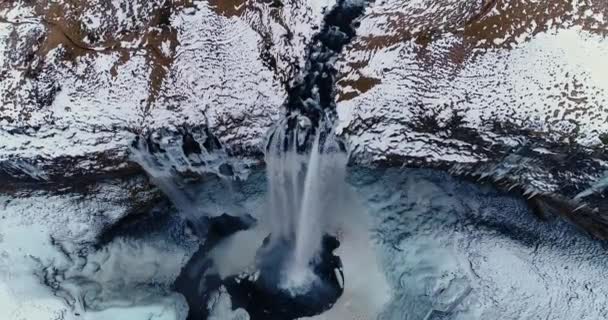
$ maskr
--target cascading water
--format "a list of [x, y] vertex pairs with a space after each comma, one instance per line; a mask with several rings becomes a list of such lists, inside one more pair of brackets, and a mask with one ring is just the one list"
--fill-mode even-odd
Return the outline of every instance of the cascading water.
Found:
[[[324, 121], [313, 135], [313, 129], [302, 115], [295, 129], [289, 130], [280, 123], [271, 136], [266, 154], [267, 172], [269, 187], [269, 206], [272, 241], [292, 243], [293, 255], [287, 265], [282, 285], [291, 289], [299, 287], [315, 279], [310, 267], [321, 247], [321, 241], [329, 226], [326, 216], [331, 214], [328, 204], [338, 199], [332, 199], [335, 189], [343, 187], [347, 158], [342, 145], [331, 128], [327, 128]], [[312, 141], [305, 141], [306, 137], [312, 137]], [[309, 148], [300, 148], [306, 144], [310, 144]]]
[[[211, 245], [202, 245], [185, 268], [182, 279], [176, 282], [176, 288], [186, 296], [191, 309], [188, 319], [204, 319], [207, 313], [206, 304], [213, 290], [225, 287], [234, 305], [244, 308], [252, 319], [286, 320], [317, 315], [331, 308], [344, 291], [344, 276], [341, 259], [333, 252], [341, 246], [334, 229], [339, 211], [344, 211], [344, 201], [340, 199], [345, 188], [346, 147], [335, 134], [334, 127], [336, 118], [335, 89], [337, 71], [333, 66], [339, 54], [355, 35], [356, 19], [363, 13], [366, 2], [355, 0], [338, 0], [333, 8], [325, 15], [323, 28], [314, 36], [308, 49], [304, 72], [287, 87], [287, 99], [284, 105], [286, 113], [270, 133], [265, 153], [269, 193], [266, 223], [270, 232], [256, 252], [253, 270], [219, 279], [218, 275], [204, 273], [212, 271], [214, 262], [206, 258]], [[188, 196], [173, 180], [176, 171], [187, 176], [210, 172], [222, 175], [238, 173], [232, 166], [226, 167], [224, 153], [213, 151], [222, 148], [207, 130], [199, 135], [198, 143], [186, 129], [168, 137], [182, 137], [168, 141], [161, 139], [140, 138], [133, 150], [134, 158], [150, 175], [153, 180], [185, 215], [186, 220], [195, 221], [199, 218], [208, 218], [200, 209], [200, 200]], [[230, 233], [222, 228], [203, 228], [198, 233], [200, 239], [208, 238], [209, 233], [223, 237]], [[231, 218], [225, 217], [217, 221], [220, 226]], [[244, 229], [253, 224], [244, 221]]]
[[198, 236], [204, 237], [206, 233], [206, 227], [202, 222], [210, 215], [202, 208], [204, 207], [197, 195], [185, 185], [189, 177], [199, 177], [210, 174], [220, 177], [222, 181], [229, 181], [235, 178], [235, 172], [243, 172], [242, 168], [233, 169], [233, 165], [226, 154], [218, 140], [206, 128], [197, 127], [187, 129], [182, 127], [177, 130], [161, 130], [149, 133], [145, 136], [138, 137], [131, 145], [131, 159], [140, 165], [146, 172], [151, 182], [159, 188], [167, 197], [193, 229]]
[[287, 263], [281, 285], [290, 289], [299, 288], [306, 291], [305, 284], [315, 281], [312, 270], [316, 264], [323, 263], [317, 259], [323, 237], [328, 231], [328, 217], [332, 214], [328, 204], [336, 200], [334, 191], [341, 187], [344, 180], [347, 159], [344, 144], [336, 137], [333, 127], [336, 118], [335, 87], [337, 70], [333, 66], [339, 54], [355, 35], [356, 19], [363, 13], [366, 2], [338, 0], [334, 8], [325, 15], [323, 29], [313, 37], [308, 53], [306, 67], [301, 77], [295, 80], [293, 84], [288, 90], [288, 98], [285, 103], [286, 115], [272, 131], [266, 151], [266, 159], [270, 196], [271, 228], [272, 232], [271, 239], [274, 243], [286, 242], [293, 251], [293, 255]]

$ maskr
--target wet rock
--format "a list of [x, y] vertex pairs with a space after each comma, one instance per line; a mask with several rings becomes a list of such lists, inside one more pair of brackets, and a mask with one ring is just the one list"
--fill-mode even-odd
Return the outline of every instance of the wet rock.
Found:
[[367, 10], [357, 31], [359, 36], [347, 48], [339, 63], [339, 128], [353, 150], [352, 163], [373, 163], [377, 165], [435, 168], [487, 182], [522, 193], [549, 211], [564, 216], [600, 238], [606, 238], [605, 202], [599, 199], [603, 189], [593, 189], [597, 196], [591, 201], [577, 195], [605, 179], [606, 153], [600, 138], [607, 129], [607, 115], [602, 101], [608, 100], [608, 91], [599, 66], [593, 62], [605, 54], [602, 29], [588, 28], [589, 24], [604, 25], [606, 6], [597, 2], [562, 1], [554, 2], [515, 1], [477, 1], [449, 3], [430, 0], [403, 3], [392, 1], [379, 2]]
[[207, 174], [215, 174], [230, 179], [246, 176], [248, 165], [246, 161], [240, 161], [235, 157], [231, 157], [216, 137], [205, 126], [183, 126], [176, 129], [169, 128], [152, 131], [136, 137], [132, 143], [130, 151], [130, 160], [135, 162], [146, 170], [148, 174], [156, 178], [182, 175], [197, 179]]
[[323, 250], [314, 266], [314, 273], [318, 278], [304, 293], [300, 292], [294, 295], [288, 290], [280, 287], [292, 250], [289, 246], [279, 246], [269, 247], [267, 238], [258, 250], [256, 271], [249, 271], [222, 279], [218, 273], [214, 261], [207, 255], [217, 244], [236, 233], [253, 227], [255, 220], [250, 216], [237, 217], [225, 214], [219, 216], [207, 218], [199, 222], [205, 226], [206, 232], [204, 243], [200, 245], [198, 250], [183, 268], [173, 285], [174, 289], [185, 297], [189, 305], [188, 320], [206, 320], [210, 315], [216, 295], [224, 290], [230, 297], [233, 310], [244, 309], [251, 319], [292, 319], [319, 314], [329, 309], [342, 293], [344, 280], [341, 274], [341, 263], [339, 258], [332, 253], [340, 244], [335, 238], [326, 236], [323, 241]]
[[189, 307], [188, 320], [200, 320], [207, 319], [209, 315], [208, 305], [210, 300], [223, 283], [218, 274], [213, 272], [213, 261], [207, 257], [208, 252], [218, 244], [218, 242], [226, 238], [239, 231], [249, 229], [256, 222], [251, 216], [237, 217], [226, 214], [219, 215], [221, 216], [206, 218], [201, 222], [207, 230], [204, 242], [194, 254], [183, 268], [173, 284], [174, 289], [185, 297]]
[[321, 252], [317, 261], [312, 263], [313, 272], [317, 279], [310, 283], [310, 287], [287, 289], [281, 287], [293, 250], [288, 244], [282, 244], [269, 247], [268, 238], [258, 252], [260, 264], [254, 274], [244, 275], [238, 275], [225, 280], [224, 284], [232, 299], [234, 306], [244, 308], [252, 319], [285, 320], [290, 320], [317, 315], [329, 310], [342, 294], [344, 281], [341, 260], [332, 252], [339, 247], [339, 240], [326, 235], [323, 240]]
[[231, 165], [225, 163], [219, 166], [219, 173], [225, 176], [227, 176], [229, 177], [234, 175], [234, 171]]
[[[447, 1], [425, 0], [421, 1], [385, 1], [373, 3], [353, 25], [357, 32], [335, 25], [336, 33], [326, 34], [328, 47], [343, 44], [344, 36], [352, 41], [335, 56], [337, 63], [316, 70], [334, 75], [339, 86], [333, 88], [325, 77], [310, 82], [320, 88], [318, 100], [326, 104], [336, 103], [338, 129], [352, 150], [352, 163], [433, 168], [488, 182], [524, 194], [543, 215], [557, 213], [599, 237], [606, 238], [605, 171], [606, 102], [608, 98], [604, 65], [595, 63], [607, 55], [603, 41], [608, 7], [601, 1]], [[186, 156], [221, 147], [229, 157], [261, 160], [267, 133], [280, 116], [286, 96], [294, 97], [293, 106], [311, 97], [309, 87], [297, 96], [298, 76], [306, 73], [308, 46], [321, 39], [314, 34], [324, 30], [323, 16], [331, 11], [334, 1], [309, 2], [291, 1], [204, 2], [106, 1], [71, 7], [68, 2], [3, 2], [0, 9], [0, 63], [0, 179], [14, 183], [131, 175], [139, 172], [137, 165], [129, 160], [129, 146], [137, 135], [164, 130], [181, 138]], [[193, 141], [179, 131], [184, 128], [204, 128], [218, 141]], [[226, 166], [219, 166], [221, 174], [232, 175]], [[234, 175], [240, 174], [238, 166], [231, 164]]]

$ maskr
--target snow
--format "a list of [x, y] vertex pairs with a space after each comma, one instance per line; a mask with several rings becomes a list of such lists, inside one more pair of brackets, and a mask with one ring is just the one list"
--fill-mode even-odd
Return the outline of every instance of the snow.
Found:
[[[530, 159], [514, 156], [496, 164], [478, 143], [518, 148], [528, 137], [492, 132], [492, 121], [538, 132], [545, 141], [561, 143], [567, 139], [581, 146], [599, 147], [599, 135], [606, 132], [608, 79], [605, 36], [560, 18], [546, 20], [547, 31], [538, 33], [535, 20], [519, 34], [510, 29], [503, 34], [476, 42], [481, 48], [463, 52], [467, 39], [462, 37], [462, 26], [481, 2], [449, 1], [442, 5], [435, 1], [418, 0], [405, 3], [391, 0], [374, 4], [362, 20], [357, 41], [345, 52], [339, 65], [344, 80], [378, 79], [366, 93], [349, 83], [344, 86], [358, 96], [338, 103], [339, 129], [351, 145], [353, 159], [364, 162], [399, 158], [420, 160], [424, 163], [493, 164], [497, 176], [511, 175], [513, 167], [527, 165], [526, 186], [545, 191], [559, 191], [561, 180], [543, 173]], [[230, 154], [259, 152], [268, 129], [280, 115], [285, 92], [278, 78], [289, 74], [288, 67], [301, 63], [305, 49], [331, 0], [295, 5], [289, 3], [277, 14], [262, 10], [259, 16], [221, 17], [203, 2], [171, 14], [178, 44], [173, 53], [171, 40], [159, 45], [164, 57], [173, 57], [156, 97], [152, 93], [153, 62], [137, 46], [144, 38], [120, 42], [128, 52], [128, 58], [111, 50], [83, 54], [66, 61], [62, 56], [66, 47], [60, 46], [31, 62], [25, 59], [38, 51], [38, 40], [49, 31], [41, 21], [29, 19], [22, 24], [13, 23], [37, 15], [33, 9], [20, 2], [11, 9], [0, 9], [0, 46], [0, 65], [4, 71], [0, 85], [0, 160], [38, 180], [50, 179], [33, 158], [52, 161], [66, 157], [81, 158], [76, 166], [87, 170], [104, 167], [108, 158], [123, 159], [135, 133], [152, 129], [204, 124], [223, 142]], [[533, 218], [521, 201], [432, 173], [388, 171], [359, 174], [351, 182], [360, 193], [361, 203], [353, 201], [345, 227], [344, 242], [339, 251], [345, 263], [345, 293], [332, 310], [313, 319], [370, 319], [380, 312], [385, 319], [423, 318], [450, 311], [455, 319], [598, 319], [607, 317], [603, 246], [556, 220], [543, 224]], [[184, 300], [166, 289], [190, 253], [189, 249], [157, 239], [117, 239], [98, 251], [89, 247], [103, 229], [127, 214], [131, 203], [124, 186], [102, 184], [86, 195], [68, 191], [9, 191], [0, 194], [0, 319], [72, 319], [85, 300], [90, 308], [80, 319], [184, 319]], [[112, 1], [110, 7], [95, 6], [74, 16], [86, 29], [101, 36], [145, 27], [158, 1]], [[254, 175], [245, 190], [222, 190], [225, 195], [201, 197], [207, 211], [216, 215], [227, 211], [252, 212], [264, 222], [263, 185]], [[255, 245], [268, 231], [263, 229], [235, 234], [211, 253], [226, 277], [252, 264]], [[248, 319], [243, 310], [232, 311], [230, 298], [221, 290], [214, 301], [213, 316], [219, 319]], [[583, 199], [606, 187], [606, 179], [593, 182], [596, 173], [567, 172], [583, 186], [577, 196]], [[442, 36], [424, 45], [402, 38], [407, 22], [414, 25], [413, 34], [439, 29]], [[606, 15], [575, 0], [573, 10], [601, 30]], [[40, 283], [41, 265], [62, 270], [56, 295]], [[462, 127], [475, 129], [481, 140], [471, 140], [455, 135], [449, 125], [455, 111], [462, 117]], [[271, 40], [270, 54], [279, 58], [277, 70], [268, 69], [259, 56], [266, 38]], [[26, 71], [28, 63], [42, 63], [42, 72], [33, 80]], [[541, 158], [560, 154], [544, 145], [532, 148]], [[51, 235], [69, 250], [68, 257], [49, 241]], [[35, 98], [49, 93], [58, 88], [46, 106]], [[417, 122], [434, 119], [437, 127], [429, 131]], [[73, 265], [82, 261], [77, 249], [87, 248], [84, 265]], [[160, 283], [158, 291], [140, 284]], [[370, 244], [367, 233], [371, 231], [375, 241]], [[291, 42], [283, 41], [288, 34], [294, 35]], [[364, 221], [366, 208], [372, 221]], [[67, 171], [62, 163], [54, 168]], [[502, 14], [495, 8], [489, 15]]]
[[91, 15], [85, 17], [84, 22], [85, 20], [85, 27], [88, 29], [95, 29], [99, 28], [102, 24], [102, 17], [99, 17], [101, 16], [91, 14]]
[[[114, 223], [125, 216], [133, 205], [146, 198], [147, 192], [127, 183], [106, 182], [90, 188], [87, 195], [63, 189], [56, 192], [19, 190], [0, 194], [0, 318], [8, 320], [31, 319], [41, 320], [62, 319], [66, 320], [85, 319], [117, 319], [115, 315], [142, 315], [142, 319], [183, 319], [185, 302], [177, 295], [154, 295], [154, 291], [144, 287], [137, 289], [136, 283], [171, 282], [180, 270], [189, 249], [171, 247], [166, 240], [141, 244], [125, 240], [113, 242], [103, 249], [95, 250], [90, 247], [105, 227]], [[86, 299], [88, 312], [79, 309], [78, 299]], [[42, 283], [43, 278], [55, 283], [54, 291]], [[139, 193], [135, 198], [130, 198], [128, 191]]]
[[[493, 115], [519, 123], [524, 127], [536, 128], [555, 136], [560, 135], [560, 127], [568, 122], [576, 122], [579, 129], [576, 141], [583, 145], [595, 145], [599, 142], [598, 133], [605, 131], [607, 114], [601, 106], [608, 97], [608, 82], [606, 66], [600, 61], [607, 53], [603, 37], [572, 28], [552, 33], [539, 34], [530, 41], [508, 52], [489, 52], [481, 56], [475, 64], [463, 72], [461, 90], [468, 88], [480, 88], [473, 97], [472, 101], [462, 107], [466, 111], [468, 123], [473, 126], [480, 125], [483, 120]], [[494, 110], [487, 108], [488, 104], [503, 101], [510, 104]], [[495, 74], [488, 74], [490, 65], [494, 66]], [[501, 61], [498, 67], [496, 61]]]
[[[207, 124], [229, 149], [258, 151], [268, 129], [280, 112], [280, 106], [284, 99], [284, 93], [274, 74], [262, 62], [259, 55], [261, 37], [246, 18], [229, 18], [217, 15], [202, 2], [196, 2], [193, 8], [176, 11], [171, 17], [179, 46], [171, 53], [171, 42], [162, 41], [158, 48], [166, 58], [176, 58], [170, 65], [162, 67], [168, 73], [159, 87], [159, 94], [153, 98], [151, 77], [155, 71], [145, 51], [136, 49], [144, 38], [136, 37], [129, 41], [121, 41], [128, 53], [110, 50], [77, 56], [73, 61], [67, 61], [61, 57], [66, 48], [62, 45], [50, 51], [45, 58], [41, 77], [45, 82], [30, 80], [20, 68], [8, 68], [7, 77], [0, 83], [0, 100], [3, 104], [0, 114], [0, 161], [12, 161], [19, 158], [31, 165], [42, 166], [65, 157], [76, 159], [75, 166], [87, 170], [102, 170], [108, 165], [100, 162], [98, 156], [110, 160], [123, 159], [135, 132], [167, 126]], [[114, 1], [109, 4], [88, 7], [74, 13], [74, 19], [84, 21], [88, 30], [99, 36], [107, 36], [113, 30], [129, 30], [142, 27], [158, 5], [153, 2]], [[15, 60], [36, 49], [31, 43], [47, 32], [40, 21], [14, 26], [2, 23], [0, 34], [1, 62], [15, 64]], [[51, 106], [41, 106], [31, 96], [50, 93], [49, 86], [60, 89], [51, 98]], [[11, 19], [24, 14], [35, 15], [26, 5], [4, 12]], [[15, 29], [19, 32], [18, 41], [12, 47], [8, 36]], [[310, 23], [302, 12], [296, 23], [303, 24]], [[109, 12], [110, 16], [99, 24], [98, 17]], [[275, 33], [276, 41], [282, 41], [281, 35]], [[297, 49], [298, 55], [305, 52], [303, 47]], [[308, 11], [307, 7], [298, 6], [299, 10]], [[305, 36], [310, 37], [313, 32], [305, 32]], [[315, 12], [317, 21], [321, 14]]]
[[[467, 139], [451, 139], [449, 130], [423, 131], [430, 129], [418, 127], [416, 121], [421, 117], [434, 118], [440, 128], [451, 120], [454, 112], [463, 117], [461, 127], [470, 128], [495, 144], [518, 141], [516, 137], [509, 137], [510, 133], [492, 134], [492, 123], [512, 124], [519, 129], [526, 129], [541, 133], [544, 140], [555, 142], [571, 139], [581, 146], [590, 147], [602, 146], [598, 136], [606, 130], [607, 111], [602, 107], [608, 99], [608, 83], [606, 65], [601, 58], [607, 55], [604, 36], [579, 25], [547, 19], [556, 26], [545, 32], [539, 32], [537, 23], [533, 16], [524, 16], [522, 22], [526, 28], [515, 33], [510, 29], [515, 22], [506, 20], [496, 36], [478, 42], [464, 31], [457, 28], [468, 11], [442, 12], [436, 5], [437, 1], [420, 1], [406, 3], [389, 1], [377, 3], [368, 9], [358, 29], [358, 36], [339, 62], [341, 91], [357, 93], [355, 97], [338, 102], [339, 128], [350, 143], [356, 161], [380, 161], [388, 158], [417, 159], [434, 163], [480, 163], [493, 160], [485, 156], [483, 147]], [[446, 26], [444, 30], [428, 44], [419, 44], [415, 38], [417, 33], [425, 28], [438, 29]], [[352, 82], [360, 81], [364, 77], [378, 79], [366, 93], [353, 89]], [[489, 17], [500, 15], [513, 4], [504, 4], [505, 8], [489, 13]], [[491, 40], [500, 45], [508, 40], [509, 48], [486, 46]], [[576, 3], [571, 11], [576, 12], [587, 6]], [[469, 49], [471, 38], [481, 47]], [[529, 3], [520, 9], [534, 8], [535, 3]], [[454, 57], [463, 54], [463, 61], [454, 61]], [[437, 14], [443, 19], [427, 19]], [[443, 27], [438, 21], [447, 22]], [[602, 23], [598, 14], [598, 24]]]
[[605, 288], [600, 279], [606, 278], [602, 245], [560, 220], [544, 222], [534, 217], [522, 200], [448, 177], [442, 173], [420, 170], [387, 169], [383, 171], [355, 170], [350, 179], [365, 202], [375, 226], [375, 238], [379, 244], [384, 270], [395, 293], [392, 300], [383, 311], [383, 319], [421, 319], [430, 314], [447, 312], [450, 319], [532, 319], [537, 318], [560, 319], [602, 319], [608, 313]]
[[217, 15], [202, 3], [198, 3], [197, 10], [192, 14], [183, 13], [174, 17], [173, 24], [178, 30], [178, 40], [180, 44], [176, 50], [174, 62], [167, 79], [163, 84], [163, 95], [169, 98], [160, 99], [152, 108], [150, 117], [146, 119], [146, 126], [153, 128], [168, 126], [178, 126], [184, 123], [196, 125], [208, 124], [212, 131], [229, 149], [237, 144], [244, 149], [256, 147], [265, 139], [265, 133], [279, 113], [284, 96], [272, 74], [252, 52], [256, 51], [260, 40], [259, 35], [240, 19], [230, 19]]
[[[386, 319], [417, 319], [439, 313], [450, 313], [453, 319], [512, 319], [544, 317], [551, 319], [599, 319], [607, 314], [604, 287], [601, 282], [608, 274], [603, 265], [602, 244], [587, 237], [560, 220], [543, 222], [535, 218], [522, 200], [430, 171], [398, 169], [370, 170], [360, 168], [351, 170], [348, 180], [355, 190], [352, 194], [348, 186], [341, 188], [346, 198], [336, 196], [336, 207], [328, 217], [342, 244], [337, 252], [342, 258], [345, 273], [344, 294], [330, 311], [310, 319], [371, 319], [379, 314]], [[94, 199], [71, 193], [53, 194], [45, 192], [6, 194], [1, 198], [3, 216], [0, 231], [0, 301], [9, 307], [0, 308], [2, 319], [64, 319], [81, 318], [93, 320], [118, 319], [184, 319], [186, 311], [183, 298], [161, 288], [171, 283], [193, 251], [169, 239], [165, 233], [154, 233], [147, 237], [117, 238], [97, 250], [91, 250], [86, 244], [98, 234], [102, 226], [117, 220], [124, 215], [124, 186], [110, 184], [97, 190]], [[264, 220], [267, 213], [263, 172], [254, 172], [245, 180], [230, 187], [216, 179], [208, 180], [198, 188], [203, 210], [218, 214], [229, 212], [236, 214], [252, 213], [258, 220], [258, 228], [236, 234], [222, 243], [210, 254], [225, 276], [239, 272], [253, 264], [253, 256], [234, 256], [229, 253], [253, 251], [267, 233]], [[231, 311], [230, 297], [221, 289], [211, 303], [212, 315], [218, 319], [249, 319], [244, 310]], [[41, 266], [49, 265], [59, 271], [57, 296], [40, 284]], [[51, 235], [62, 245], [67, 256], [48, 240]], [[566, 305], [555, 301], [571, 301]], [[87, 310], [81, 308], [86, 300]]]
[[79, 319], [92, 320], [132, 320], [136, 319], [157, 320], [183, 320], [183, 315], [176, 311], [172, 306], [162, 305], [151, 305], [149, 306], [139, 306], [127, 308], [115, 308], [103, 310], [103, 311], [88, 313]]

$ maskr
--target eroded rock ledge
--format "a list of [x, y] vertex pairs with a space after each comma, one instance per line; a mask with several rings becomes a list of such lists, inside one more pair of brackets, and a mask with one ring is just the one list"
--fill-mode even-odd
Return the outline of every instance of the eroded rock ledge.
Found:
[[[608, 7], [602, 1], [422, 1], [379, 1], [371, 6], [359, 22], [358, 35], [336, 63], [339, 71], [337, 106], [339, 131], [352, 148], [351, 165], [411, 166], [446, 170], [456, 175], [484, 181], [525, 195], [542, 216], [558, 213], [597, 237], [608, 238], [606, 190], [608, 119], [608, 71], [601, 61], [608, 52], [605, 42]], [[96, 4], [82, 4], [77, 1], [41, 2], [13, 1], [0, 4], [0, 124], [0, 178], [14, 187], [96, 180], [101, 177], [131, 176], [141, 171], [129, 158], [129, 148], [135, 136], [161, 132], [180, 136], [185, 128], [193, 132], [203, 129], [217, 138], [226, 154], [235, 161], [259, 162], [267, 132], [279, 116], [288, 85], [303, 67], [306, 47], [322, 23], [323, 13], [334, 4], [330, 1], [172, 1], [102, 1]]]

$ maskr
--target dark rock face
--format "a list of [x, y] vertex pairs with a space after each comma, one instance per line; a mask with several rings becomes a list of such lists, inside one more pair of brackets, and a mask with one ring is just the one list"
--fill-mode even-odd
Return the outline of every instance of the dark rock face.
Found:
[[[0, 47], [4, 48], [0, 62], [0, 180], [13, 187], [63, 185], [67, 180], [96, 184], [101, 179], [139, 175], [142, 170], [129, 159], [129, 145], [137, 135], [160, 132], [169, 144], [178, 143], [184, 160], [221, 146], [227, 156], [259, 161], [264, 149], [263, 141], [284, 107], [292, 112], [297, 110], [316, 122], [327, 114], [333, 117], [345, 142], [352, 147], [352, 165], [399, 166], [434, 168], [499, 186], [525, 196], [541, 216], [559, 214], [598, 238], [608, 238], [606, 163], [606, 90], [602, 67], [591, 64], [607, 54], [601, 38], [606, 35], [606, 2], [560, 0], [549, 3], [528, 1], [383, 1], [366, 9], [340, 0], [333, 9], [330, 2], [317, 8], [304, 1], [211, 2], [211, 7], [184, 2], [136, 1], [121, 7], [107, 0], [75, 7], [66, 2], [3, 2], [0, 6]], [[217, 162], [212, 170], [228, 177], [238, 176], [242, 169], [230, 162]]]
[[293, 79], [293, 83], [287, 87], [287, 98], [284, 103], [285, 115], [279, 124], [275, 125], [268, 141], [266, 152], [278, 152], [279, 150], [268, 151], [273, 140], [278, 139], [276, 131], [285, 131], [278, 134], [284, 136], [283, 142], [277, 144], [280, 148], [285, 150], [293, 148], [298, 152], [305, 152], [312, 147], [312, 138], [319, 130], [321, 135], [331, 131], [337, 119], [336, 106], [336, 81], [338, 71], [335, 67], [335, 63], [345, 46], [349, 44], [356, 35], [356, 19], [363, 14], [367, 1], [356, 2], [344, 0], [339, 0], [335, 5], [324, 17], [322, 29], [314, 35], [306, 51], [306, 64], [302, 74]]
[[267, 237], [258, 251], [256, 274], [242, 274], [223, 279], [214, 271], [214, 263], [207, 255], [220, 241], [240, 231], [248, 229], [256, 223], [250, 216], [236, 217], [225, 214], [218, 217], [208, 218], [200, 223], [206, 226], [206, 239], [182, 270], [173, 285], [174, 289], [185, 297], [189, 307], [188, 320], [203, 320], [208, 318], [210, 299], [223, 285], [231, 297], [233, 309], [242, 308], [246, 310], [252, 320], [286, 320], [316, 315], [330, 309], [343, 292], [343, 278], [341, 260], [332, 253], [340, 244], [335, 238], [328, 236], [324, 237], [322, 252], [312, 268], [317, 279], [306, 292], [293, 295], [287, 290], [279, 287], [293, 248], [287, 244], [269, 247]]
[[199, 246], [199, 248], [184, 267], [179, 275], [173, 284], [174, 290], [180, 293], [185, 297], [189, 307], [188, 320], [202, 320], [207, 319], [209, 312], [207, 305], [211, 296], [221, 287], [222, 281], [218, 275], [210, 271], [214, 262], [207, 258], [207, 253], [220, 241], [239, 231], [248, 229], [256, 222], [251, 216], [239, 217], [230, 216], [227, 213], [217, 217], [207, 218], [200, 222], [206, 227], [206, 239], [204, 244]]
[[[605, 199], [606, 191], [602, 185], [606, 178], [608, 156], [602, 150], [583, 148], [575, 146], [567, 147], [542, 143], [530, 139], [530, 146], [525, 146], [507, 151], [501, 151], [502, 157], [499, 162], [455, 166], [450, 169], [453, 174], [468, 177], [477, 181], [488, 182], [504, 190], [511, 191], [524, 195], [537, 214], [544, 217], [553, 216], [560, 216], [573, 223], [582, 230], [600, 239], [608, 239], [608, 203]], [[553, 150], [549, 155], [541, 150]]]
[[221, 240], [239, 231], [246, 230], [252, 227], [256, 222], [254, 218], [248, 215], [243, 217], [236, 217], [225, 214], [220, 215], [222, 216], [207, 218], [204, 219], [203, 225], [208, 225], [208, 229], [204, 246], [208, 249], [213, 247]]
[[242, 174], [244, 170], [243, 166], [232, 159], [219, 140], [204, 126], [182, 126], [174, 130], [166, 129], [153, 131], [137, 136], [131, 144], [131, 159], [137, 161], [139, 165], [144, 167], [153, 177], [155, 173], [170, 176], [185, 176], [195, 178], [207, 174], [213, 174], [230, 179], [235, 178], [235, 173]]
[[344, 280], [342, 270], [341, 259], [332, 252], [339, 247], [339, 241], [333, 237], [326, 235], [323, 240], [321, 254], [312, 266], [313, 273], [317, 278], [303, 293], [297, 292], [292, 293], [280, 287], [284, 273], [287, 270], [293, 247], [286, 243], [281, 244], [268, 248], [268, 238], [258, 252], [260, 264], [258, 268], [259, 275], [251, 275], [247, 277], [237, 276], [227, 279], [224, 283], [232, 298], [233, 305], [245, 309], [253, 320], [289, 320], [317, 315], [329, 310], [342, 294]]

